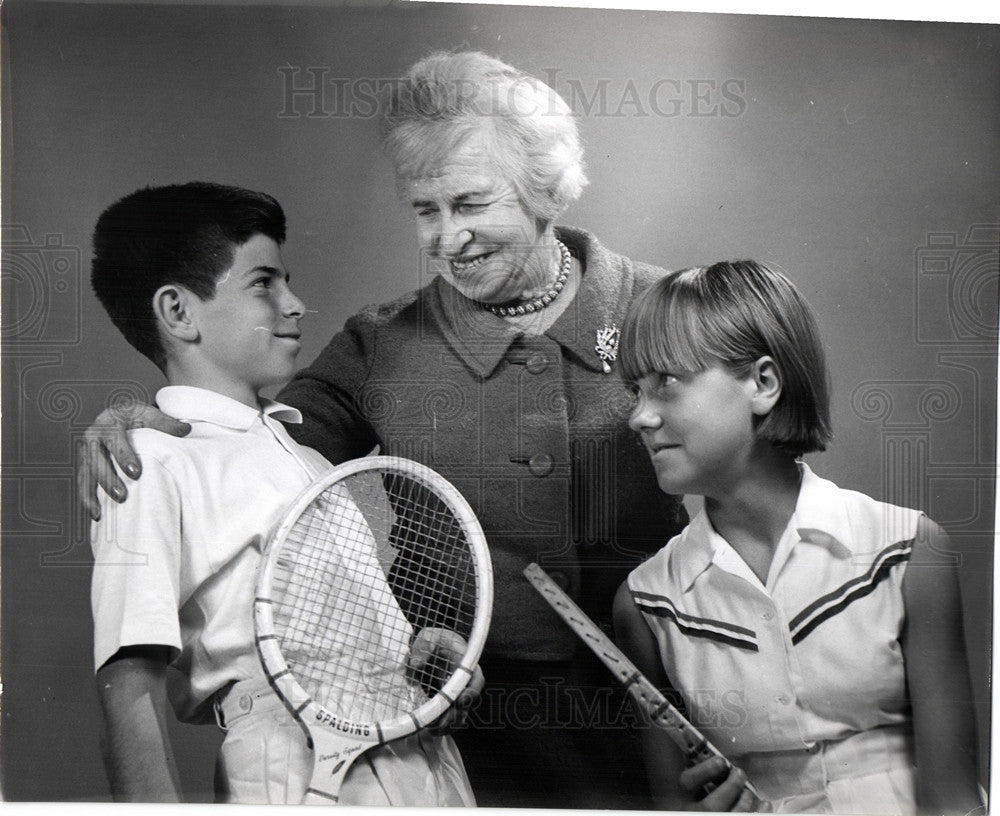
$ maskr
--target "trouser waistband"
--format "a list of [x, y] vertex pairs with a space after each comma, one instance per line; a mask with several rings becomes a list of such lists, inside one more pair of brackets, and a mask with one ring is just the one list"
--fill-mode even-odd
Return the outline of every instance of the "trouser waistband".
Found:
[[284, 704], [265, 678], [253, 678], [245, 680], [235, 681], [214, 694], [213, 707], [217, 725], [224, 731], [238, 718], [254, 711], [260, 712], [283, 708]]

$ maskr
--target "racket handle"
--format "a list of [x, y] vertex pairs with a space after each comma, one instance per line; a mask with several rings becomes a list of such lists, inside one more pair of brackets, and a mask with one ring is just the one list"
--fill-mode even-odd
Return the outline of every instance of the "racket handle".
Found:
[[[726, 762], [727, 773], [735, 766], [674, 708], [664, 696], [547, 574], [537, 563], [531, 563], [523, 570], [523, 574], [553, 609], [577, 634], [625, 687], [630, 695], [649, 713], [653, 722], [664, 729], [681, 750], [686, 763], [689, 767], [711, 758], [720, 757]], [[746, 779], [745, 787], [761, 804], [758, 810], [770, 809], [750, 781]], [[718, 787], [714, 782], [705, 786], [706, 793]]]
[[[691, 767], [719, 756], [725, 763], [725, 777], [735, 766], [692, 726], [680, 717], [668, 702], [664, 701], [652, 714], [653, 721], [662, 726], [683, 737], [683, 741], [674, 739], [682, 751], [686, 767]], [[748, 778], [744, 783], [744, 787], [758, 800], [757, 812], [770, 812], [770, 806], [763, 798]], [[702, 791], [705, 796], [715, 790], [721, 783], [710, 781], [702, 785]]]
[[[681, 748], [685, 765], [691, 767], [719, 756], [725, 763], [725, 773], [720, 775], [720, 780], [727, 776], [735, 766], [696, 730], [692, 728], [685, 728], [686, 723], [677, 721], [670, 711], [663, 709], [659, 712], [654, 712], [653, 719], [656, 723], [682, 733], [687, 742], [685, 746], [676, 740]], [[748, 779], [744, 781], [744, 786], [758, 801], [757, 812], [767, 812], [771, 808]], [[709, 781], [701, 787], [703, 795], [707, 795], [716, 789], [721, 782]]]

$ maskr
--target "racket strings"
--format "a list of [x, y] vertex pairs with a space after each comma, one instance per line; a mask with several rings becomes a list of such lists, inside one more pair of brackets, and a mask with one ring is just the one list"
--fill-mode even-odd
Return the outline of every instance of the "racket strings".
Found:
[[301, 686], [321, 704], [356, 722], [386, 719], [413, 708], [419, 691], [405, 679], [405, 665], [412, 629], [395, 602], [378, 558], [375, 539], [362, 513], [343, 484], [333, 485], [317, 498], [288, 533], [278, 565], [286, 575], [275, 574], [275, 587], [281, 599], [274, 616], [286, 662]]
[[463, 654], [475, 617], [477, 584], [473, 559], [461, 523], [449, 507], [427, 486], [399, 473], [364, 472], [332, 484], [317, 497], [287, 533], [273, 575], [275, 629], [285, 661], [301, 686], [320, 704], [355, 722], [385, 721], [415, 709], [442, 686]]
[[[469, 635], [473, 621], [476, 596], [476, 577], [471, 550], [462, 525], [445, 504], [438, 498], [416, 491], [417, 485], [410, 483], [405, 499], [407, 503], [398, 517], [397, 537], [410, 546], [402, 547], [397, 573], [407, 585], [406, 599], [421, 625], [449, 626], [464, 637]], [[418, 580], [424, 585], [418, 589], [413, 589]]]
[[[439, 648], [430, 651], [417, 680], [425, 691], [432, 694], [444, 683], [454, 663], [461, 655], [460, 643], [468, 640], [475, 617], [477, 584], [470, 546], [461, 523], [447, 503], [425, 485], [399, 474], [386, 476], [386, 490], [396, 514], [391, 538], [397, 555], [390, 573], [390, 582], [398, 602], [412, 624], [419, 631], [440, 630], [429, 636]], [[461, 641], [454, 640], [447, 633], [458, 635]]]

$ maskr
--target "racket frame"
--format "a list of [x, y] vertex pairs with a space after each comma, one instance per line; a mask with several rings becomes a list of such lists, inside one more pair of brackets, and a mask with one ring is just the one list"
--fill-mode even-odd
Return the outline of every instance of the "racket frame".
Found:
[[[269, 540], [259, 565], [253, 609], [256, 645], [262, 668], [272, 688], [306, 732], [314, 752], [314, 769], [305, 802], [337, 802], [341, 784], [352, 762], [369, 748], [408, 735], [433, 722], [452, 705], [473, 676], [488, 633], [493, 603], [492, 566], [484, 534], [474, 512], [456, 488], [429, 467], [401, 457], [371, 456], [349, 461], [337, 466], [312, 483], [298, 496]], [[440, 690], [412, 711], [385, 722], [374, 721], [360, 722], [341, 717], [318, 702], [299, 684], [281, 652], [273, 611], [275, 601], [271, 586], [283, 544], [300, 517], [319, 495], [335, 483], [362, 472], [391, 472], [408, 477], [435, 493], [448, 507], [459, 521], [467, 541], [476, 578], [477, 602], [473, 624], [462, 659]], [[327, 785], [317, 787], [313, 784], [328, 773]]]

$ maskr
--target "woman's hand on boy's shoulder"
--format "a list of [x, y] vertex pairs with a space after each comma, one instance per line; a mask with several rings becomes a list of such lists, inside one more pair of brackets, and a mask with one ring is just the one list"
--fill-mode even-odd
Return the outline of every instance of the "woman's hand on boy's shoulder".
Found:
[[149, 428], [176, 436], [185, 436], [190, 430], [190, 425], [168, 416], [152, 406], [142, 402], [125, 408], [117, 407], [104, 409], [87, 429], [78, 445], [78, 455], [76, 471], [77, 494], [80, 502], [90, 517], [95, 521], [100, 519], [100, 503], [98, 499], [98, 487], [119, 503], [124, 502], [128, 495], [127, 488], [116, 472], [113, 462], [117, 463], [130, 478], [137, 479], [141, 476], [141, 464], [128, 438], [128, 431], [140, 428]]

